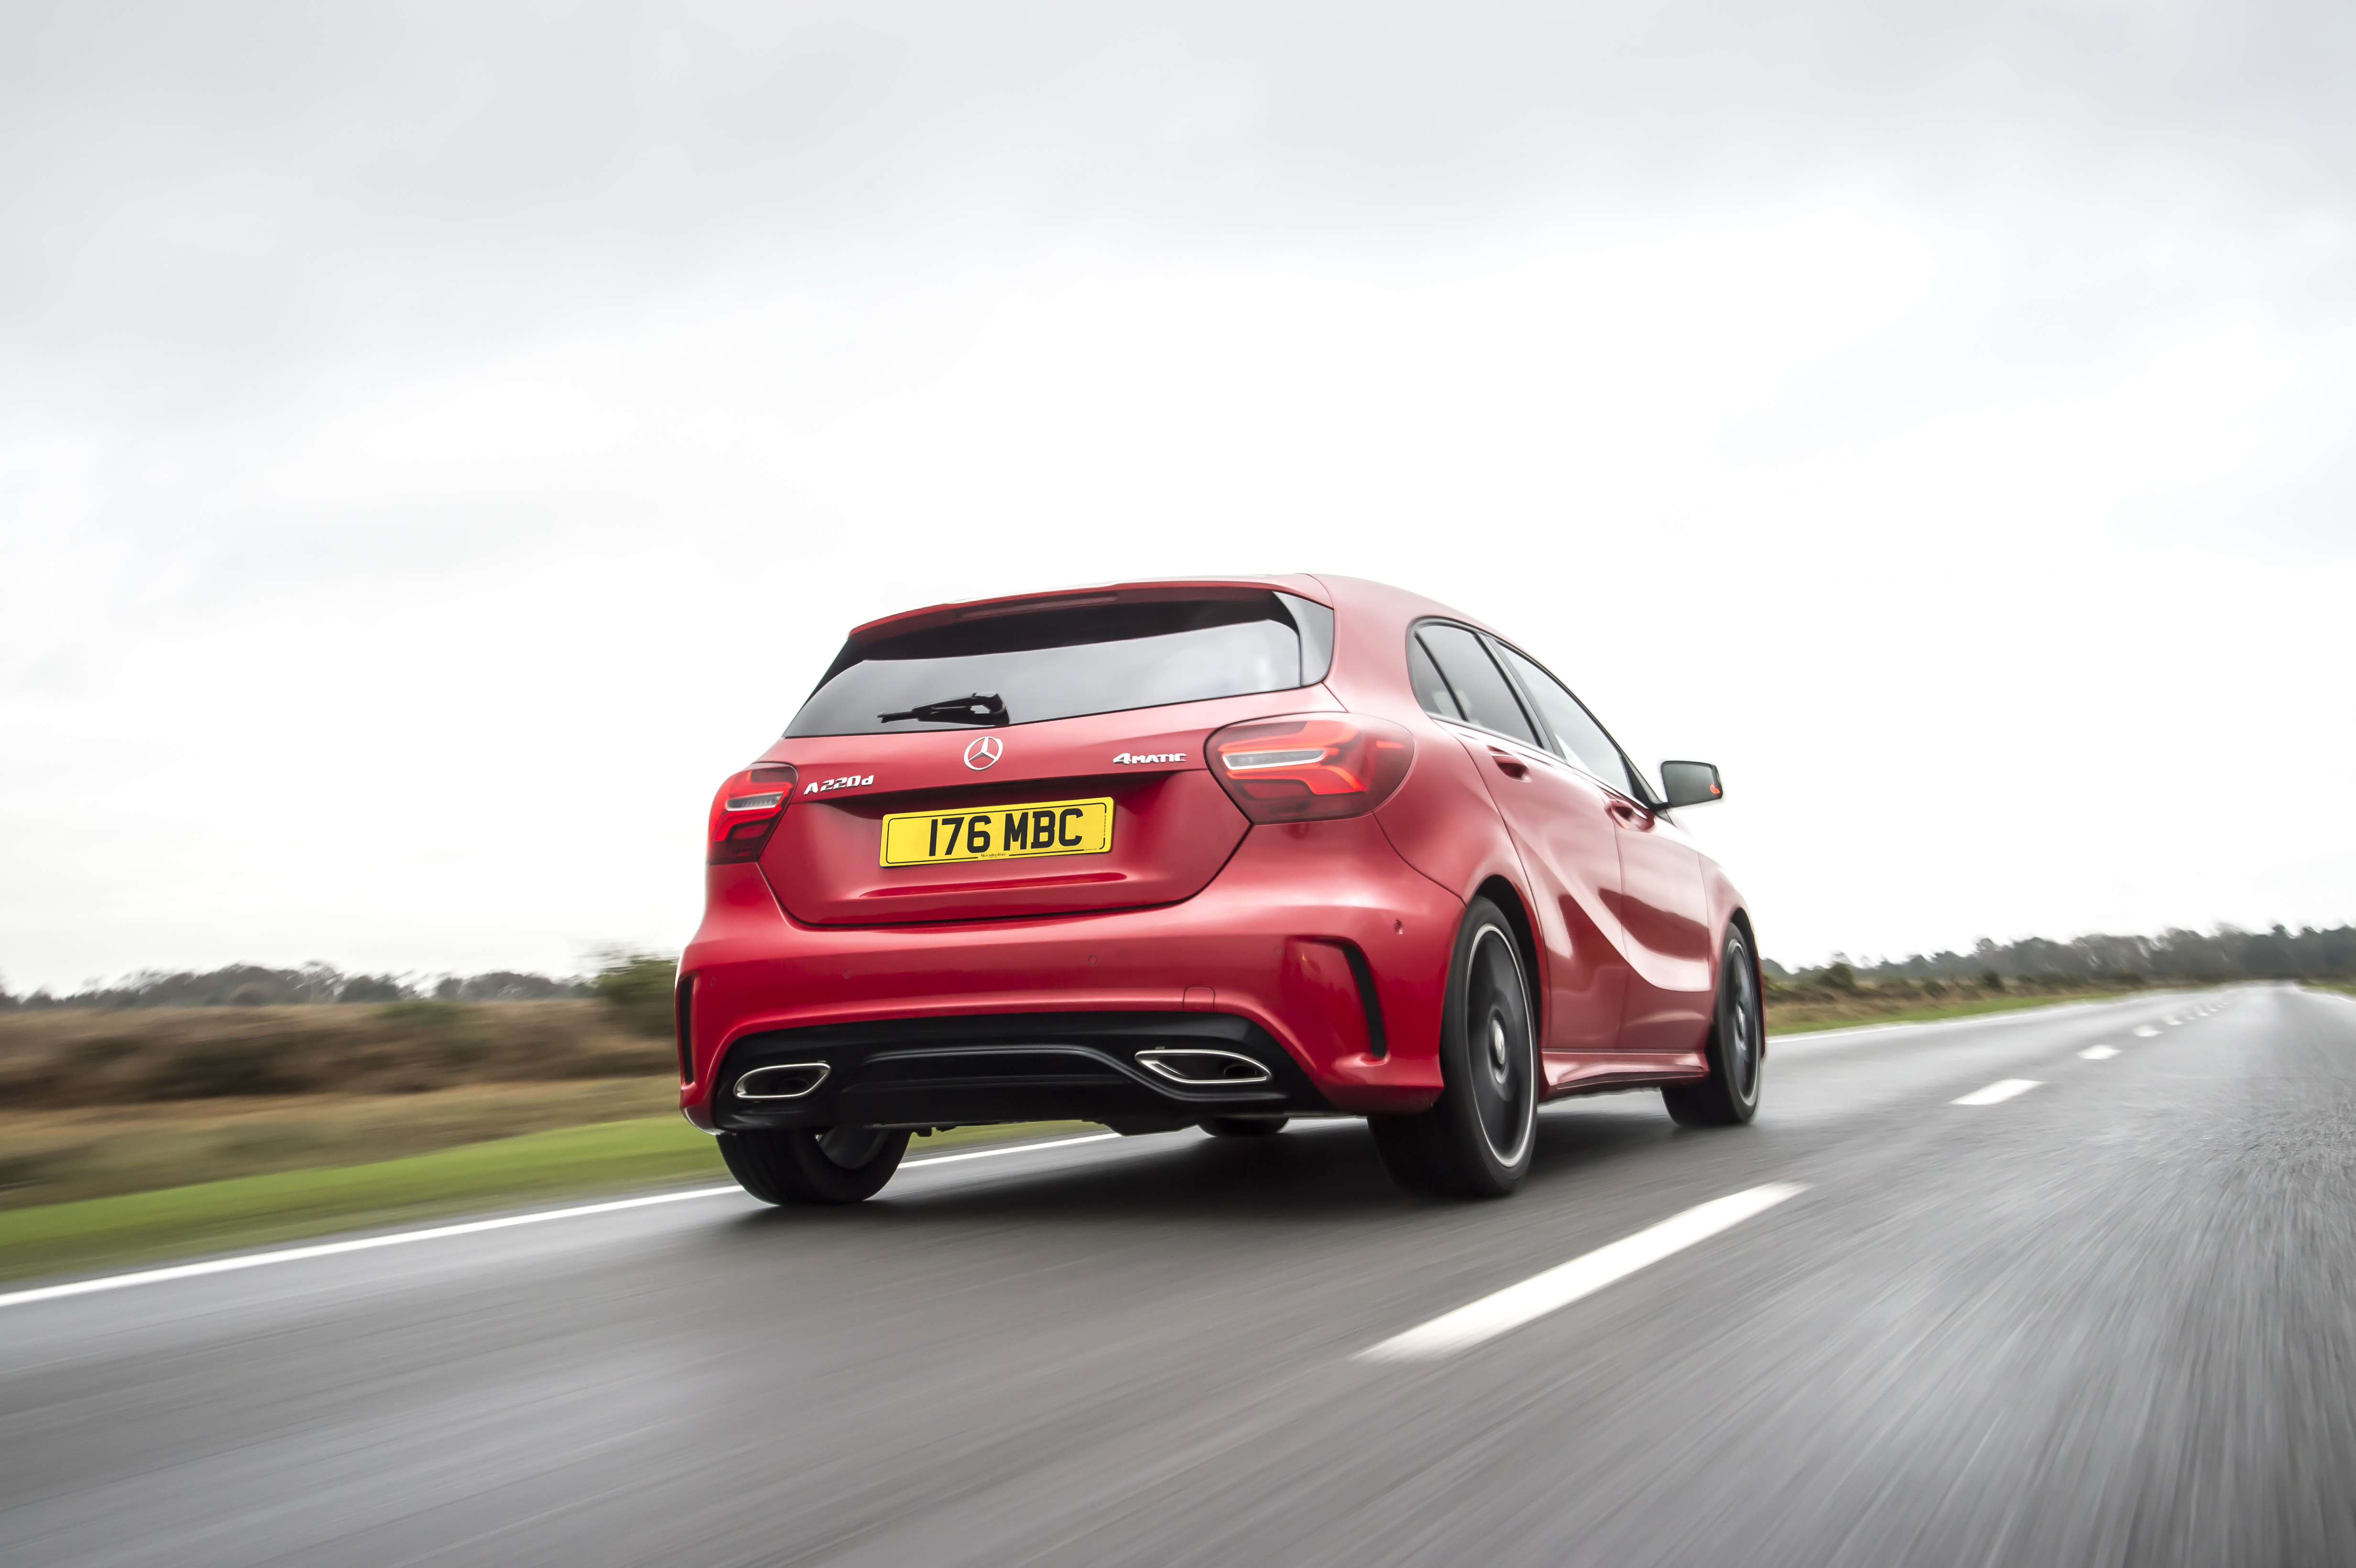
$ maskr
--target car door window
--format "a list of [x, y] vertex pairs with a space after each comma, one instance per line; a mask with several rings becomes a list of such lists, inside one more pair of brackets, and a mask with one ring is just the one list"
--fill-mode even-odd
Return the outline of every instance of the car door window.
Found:
[[1419, 638], [1411, 635], [1408, 645], [1408, 664], [1411, 683], [1422, 709], [1431, 716], [1462, 722], [1464, 718], [1439, 669]]
[[1475, 634], [1465, 627], [1429, 622], [1414, 633], [1441, 677], [1447, 692], [1465, 721], [1532, 746], [1539, 744], [1535, 731], [1508, 683]]
[[1621, 751], [1575, 697], [1539, 665], [1508, 646], [1498, 643], [1497, 648], [1551, 732], [1556, 751], [1613, 789], [1641, 800]]

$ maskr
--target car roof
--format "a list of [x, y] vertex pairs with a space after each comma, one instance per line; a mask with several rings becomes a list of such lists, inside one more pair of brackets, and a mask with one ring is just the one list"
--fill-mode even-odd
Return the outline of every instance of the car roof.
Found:
[[890, 615], [855, 626], [848, 635], [852, 644], [870, 643], [946, 624], [1027, 612], [1114, 603], [1137, 603], [1280, 591], [1331, 605], [1331, 596], [1313, 577], [1294, 574], [1261, 576], [1214, 576], [1100, 583], [933, 605]]
[[1043, 610], [1114, 603], [1141, 603], [1274, 591], [1293, 594], [1352, 614], [1369, 613], [1377, 620], [1405, 625], [1430, 614], [1480, 626], [1481, 623], [1437, 602], [1377, 582], [1355, 578], [1300, 574], [1207, 576], [1108, 582], [930, 605], [875, 619], [852, 628], [847, 640], [862, 645], [946, 624]]

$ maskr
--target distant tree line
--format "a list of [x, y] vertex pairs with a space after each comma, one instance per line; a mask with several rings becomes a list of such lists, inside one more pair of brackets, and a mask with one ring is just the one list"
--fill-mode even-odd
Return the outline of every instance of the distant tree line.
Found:
[[1982, 937], [1968, 955], [1948, 951], [1869, 963], [1837, 953], [1826, 966], [1794, 971], [1770, 961], [1765, 966], [1773, 980], [1846, 990], [1860, 983], [1881, 985], [1945, 981], [2000, 988], [2007, 980], [2042, 983], [2093, 980], [2211, 981], [2243, 979], [2356, 978], [2356, 926], [2290, 930], [2281, 924], [2255, 933], [2222, 923], [2209, 933], [2172, 928], [2155, 936], [2090, 934], [2062, 943], [2036, 936], [2004, 944]]
[[[0, 984], [0, 1008], [142, 1008], [381, 1003], [401, 1001], [484, 1002], [583, 998], [602, 994], [594, 976], [552, 977], [534, 973], [495, 971], [463, 976], [450, 974], [426, 976], [347, 973], [316, 961], [291, 970], [241, 964], [202, 973], [143, 970], [112, 984], [92, 983], [62, 997], [43, 990], [18, 998]], [[632, 955], [627, 960], [643, 964], [643, 955]]]
[[[2055, 982], [2356, 978], [2356, 926], [2251, 932], [2222, 923], [2208, 933], [2173, 928], [2155, 936], [2090, 934], [2062, 943], [2036, 936], [2001, 944], [1983, 937], [1968, 954], [1948, 951], [1869, 962], [1837, 953], [1826, 965], [1794, 970], [1767, 959], [1764, 969], [1779, 984], [1840, 990], [1869, 985], [1960, 983], [2001, 990], [2008, 979], [2047, 986]], [[264, 1006], [412, 1001], [493, 1002], [596, 997], [651, 1019], [667, 1011], [673, 961], [669, 955], [616, 949], [602, 954], [594, 975], [562, 977], [511, 971], [425, 976], [347, 973], [319, 962], [284, 970], [241, 964], [203, 973], [143, 970], [111, 985], [93, 983], [62, 997], [42, 990], [20, 998], [0, 985], [0, 1008]]]

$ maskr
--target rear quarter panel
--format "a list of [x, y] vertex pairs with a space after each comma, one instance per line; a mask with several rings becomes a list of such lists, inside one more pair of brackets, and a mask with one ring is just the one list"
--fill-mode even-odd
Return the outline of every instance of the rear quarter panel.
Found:
[[1524, 887], [1524, 870], [1503, 823], [1469, 755], [1453, 736], [1424, 713], [1409, 685], [1406, 661], [1407, 630], [1415, 620], [1431, 614], [1464, 619], [1445, 606], [1384, 585], [1344, 578], [1323, 578], [1336, 610], [1336, 650], [1326, 685], [1344, 709], [1385, 717], [1408, 729], [1416, 742], [1415, 763], [1403, 784], [1375, 816], [1403, 859], [1462, 902], [1493, 875]]

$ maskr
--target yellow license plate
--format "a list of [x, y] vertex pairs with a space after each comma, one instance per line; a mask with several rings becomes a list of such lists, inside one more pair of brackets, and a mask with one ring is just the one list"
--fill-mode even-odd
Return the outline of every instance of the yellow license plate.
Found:
[[1106, 853], [1111, 847], [1113, 801], [1108, 797], [1009, 805], [984, 811], [894, 814], [883, 817], [882, 865], [895, 866]]

